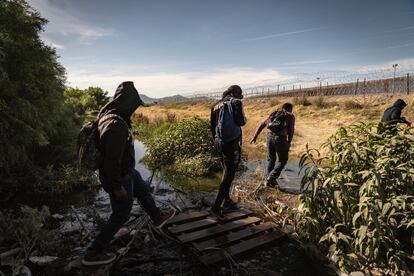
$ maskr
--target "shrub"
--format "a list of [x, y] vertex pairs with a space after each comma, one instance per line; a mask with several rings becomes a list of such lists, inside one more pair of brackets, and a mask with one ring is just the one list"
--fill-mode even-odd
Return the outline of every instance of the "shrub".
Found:
[[146, 159], [150, 167], [155, 168], [161, 165], [174, 165], [170, 167], [175, 169], [177, 173], [193, 175], [205, 175], [216, 168], [218, 163], [217, 158], [214, 158], [214, 149], [210, 129], [210, 125], [207, 120], [194, 117], [194, 118], [172, 123], [166, 123], [157, 128], [152, 135], [146, 142], [148, 148], [148, 152]]
[[166, 119], [168, 123], [172, 123], [177, 121], [177, 117], [175, 113], [169, 113], [169, 111], [166, 115], [167, 118]]
[[312, 100], [312, 104], [316, 106], [318, 108], [324, 108], [328, 106], [327, 102], [325, 100], [324, 96], [320, 95], [320, 96], [315, 97], [313, 101]]
[[354, 109], [361, 109], [364, 107], [361, 104], [353, 100], [345, 100], [342, 105], [343, 105], [343, 108], [347, 110]]
[[317, 243], [342, 270], [349, 271], [358, 270], [362, 266], [375, 266], [383, 269], [386, 274], [405, 271], [414, 258], [413, 252], [414, 220], [414, 128], [406, 129], [394, 135], [388, 133], [378, 134], [375, 128], [371, 125], [358, 124], [346, 128], [342, 128], [322, 146], [328, 152], [326, 157], [321, 158], [318, 151], [307, 149], [300, 162], [302, 168], [306, 167], [302, 185], [309, 185], [312, 189], [311, 193], [300, 197], [300, 205], [295, 215], [296, 232], [305, 240]]
[[273, 107], [281, 103], [280, 102], [278, 99], [272, 98], [274, 99], [271, 99], [268, 101], [269, 105], [269, 107]]
[[308, 99], [305, 94], [301, 96], [295, 96], [293, 99], [293, 104], [295, 105], [310, 106], [312, 104]]

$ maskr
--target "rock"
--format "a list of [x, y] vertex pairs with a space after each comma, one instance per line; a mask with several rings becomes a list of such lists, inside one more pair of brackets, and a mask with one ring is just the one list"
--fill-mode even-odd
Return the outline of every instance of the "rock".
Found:
[[351, 276], [365, 276], [365, 274], [363, 272], [359, 271], [353, 271], [355, 272], [351, 272], [350, 275]]
[[116, 233], [115, 232], [114, 239], [118, 239], [124, 236], [129, 234], [130, 232], [130, 230], [128, 228], [124, 227], [120, 228]]
[[291, 225], [286, 225], [288, 224], [284, 225], [282, 231], [287, 234], [292, 234], [294, 231], [294, 227]]
[[22, 265], [20, 266], [16, 266], [13, 271], [12, 275], [15, 276], [32, 276], [32, 274], [30, 270], [27, 266]]
[[16, 265], [16, 261], [15, 257], [21, 252], [21, 248], [14, 248], [14, 249], [4, 252], [0, 254], [0, 264], [3, 266], [12, 266]]
[[66, 272], [70, 271], [74, 269], [81, 268], [82, 266], [82, 257], [78, 257], [80, 258], [77, 258], [73, 260], [66, 265], [64, 269]]
[[48, 256], [34, 256], [29, 258], [30, 262], [34, 263], [35, 264], [40, 266], [44, 266], [49, 264], [53, 262], [58, 259], [58, 257]]
[[63, 215], [59, 214], [53, 214], [51, 217], [55, 220], [61, 221], [62, 220], [65, 218]]

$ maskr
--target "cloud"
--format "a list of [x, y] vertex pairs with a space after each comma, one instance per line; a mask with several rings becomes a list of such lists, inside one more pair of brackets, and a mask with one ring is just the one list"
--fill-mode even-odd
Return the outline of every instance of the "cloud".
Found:
[[330, 59], [325, 59], [323, 60], [308, 60], [302, 61], [292, 62], [281, 64], [281, 66], [292, 66], [301, 65], [318, 64], [329, 63], [335, 61]]
[[389, 49], [402, 48], [406, 47], [410, 47], [414, 46], [414, 42], [410, 42], [412, 43], [409, 43], [397, 45], [386, 47]]
[[301, 30], [288, 32], [280, 33], [257, 37], [240, 40], [240, 42], [255, 41], [260, 40], [269, 39], [273, 38], [278, 37], [288, 36], [297, 34], [302, 33], [310, 32], [323, 29], [324, 28], [309, 28], [311, 29], [307, 29]]
[[51, 46], [49, 47], [55, 48], [60, 50], [64, 50], [65, 48], [66, 47], [62, 45], [55, 42], [49, 38], [45, 36], [43, 36], [42, 39], [46, 45]]
[[408, 72], [412, 72], [414, 69], [414, 58], [409, 58], [405, 59], [400, 59], [394, 60], [380, 64], [365, 66], [354, 68], [350, 70], [357, 73], [370, 73], [368, 72], [379, 73], [384, 72], [384, 73], [393, 71], [392, 65], [394, 64], [398, 64], [397, 70], [408, 73]]
[[264, 69], [258, 70], [250, 68], [229, 68], [221, 69], [205, 72], [164, 73], [142, 74], [130, 74], [126, 73], [122, 74], [118, 72], [115, 75], [113, 72], [102, 74], [78, 71], [68, 69], [68, 85], [83, 88], [90, 86], [99, 86], [112, 93], [120, 82], [128, 80], [134, 81], [137, 88], [140, 92], [155, 97], [161, 97], [174, 94], [193, 93], [197, 91], [210, 92], [221, 92], [227, 87], [233, 84], [237, 84], [244, 88], [267, 83], [273, 83], [277, 81], [283, 81], [292, 78], [292, 76], [282, 74], [274, 69]]
[[29, 4], [34, 8], [40, 12], [43, 17], [49, 20], [49, 22], [46, 26], [46, 33], [55, 35], [70, 36], [74, 36], [80, 44], [91, 44], [99, 38], [113, 35], [113, 30], [109, 28], [103, 28], [94, 26], [75, 16], [68, 13], [68, 11], [55, 5], [55, 4], [45, 0], [28, 0]]

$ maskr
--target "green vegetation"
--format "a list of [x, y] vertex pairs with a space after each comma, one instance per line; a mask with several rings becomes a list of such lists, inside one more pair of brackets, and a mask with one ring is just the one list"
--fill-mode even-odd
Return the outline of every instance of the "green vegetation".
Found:
[[[75, 89], [68, 89], [65, 97], [65, 69], [58, 63], [55, 49], [48, 46], [40, 39], [39, 34], [43, 29], [47, 21], [43, 18], [24, 1], [16, 0], [0, 1], [0, 84], [2, 91], [0, 98], [0, 177], [2, 181], [0, 188], [0, 197], [7, 197], [24, 192], [32, 193], [55, 190], [59, 187], [54, 181], [69, 174], [71, 180], [66, 183], [72, 183], [78, 173], [79, 177], [88, 177], [82, 172], [68, 166], [74, 166], [76, 138], [81, 124], [93, 109], [97, 110], [105, 102], [106, 94], [98, 88], [90, 88], [82, 92]], [[66, 180], [59, 179], [61, 184]], [[89, 175], [91, 182], [93, 177]], [[71, 189], [64, 187], [66, 191]]]
[[65, 89], [64, 93], [66, 98], [66, 102], [72, 109], [73, 113], [75, 113], [81, 122], [85, 122], [90, 121], [95, 119], [99, 111], [109, 100], [107, 93], [98, 87], [90, 87], [86, 89], [82, 90], [78, 88], [72, 88], [70, 87]]
[[60, 256], [64, 253], [63, 240], [59, 233], [54, 230], [49, 230], [44, 227], [45, 224], [50, 217], [50, 213], [48, 207], [43, 207], [39, 210], [25, 206], [24, 205], [18, 212], [6, 211], [0, 212], [0, 232], [4, 240], [4, 244], [9, 244], [13, 248], [18, 247], [22, 249], [22, 253], [20, 257], [27, 262], [31, 254], [34, 250], [38, 250], [38, 254], [42, 254], [56, 256], [56, 255]]
[[146, 161], [150, 167], [155, 168], [161, 165], [165, 165], [168, 169], [173, 171], [178, 174], [194, 176], [204, 176], [210, 174], [218, 168], [219, 163], [218, 158], [214, 156], [214, 149], [213, 142], [211, 138], [210, 126], [207, 120], [195, 117], [178, 122], [168, 122], [159, 126], [145, 142], [148, 148], [148, 153], [146, 157]]
[[311, 193], [300, 197], [301, 202], [295, 217], [296, 231], [304, 240], [315, 243], [344, 271], [359, 270], [363, 267], [370, 268], [376, 267], [386, 273], [402, 273], [413, 269], [414, 209], [414, 128], [401, 130], [395, 136], [388, 133], [378, 134], [376, 128], [371, 125], [358, 124], [345, 128], [341, 128], [322, 148], [327, 151], [326, 157], [321, 158], [318, 151], [308, 149], [301, 161], [302, 167], [307, 163], [303, 185], [310, 185]]

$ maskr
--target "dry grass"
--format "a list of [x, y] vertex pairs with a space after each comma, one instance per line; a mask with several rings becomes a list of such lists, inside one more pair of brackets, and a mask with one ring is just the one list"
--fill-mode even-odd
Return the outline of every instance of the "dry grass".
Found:
[[[407, 108], [403, 111], [403, 116], [405, 116], [410, 120], [414, 120], [414, 96], [397, 95], [393, 97], [386, 95], [369, 95], [367, 96], [349, 96], [325, 97], [323, 100], [325, 108], [321, 108], [314, 104], [307, 106], [299, 105], [294, 107], [294, 113], [296, 117], [296, 127], [297, 135], [295, 135], [291, 149], [291, 159], [298, 158], [304, 150], [307, 143], [311, 147], [318, 147], [327, 140], [330, 135], [334, 134], [339, 127], [348, 125], [359, 122], [370, 122], [375, 123], [379, 121], [384, 110], [394, 102], [398, 98], [404, 99], [408, 104]], [[244, 102], [246, 116], [248, 120], [246, 125], [243, 128], [244, 149], [252, 159], [263, 158], [265, 151], [265, 133], [261, 134], [256, 145], [250, 145], [249, 143], [259, 123], [267, 116], [285, 102], [293, 102], [293, 98], [257, 98], [255, 99], [246, 99]], [[197, 116], [204, 118], [209, 118], [211, 102], [200, 102], [198, 103], [182, 103], [166, 105], [157, 105], [139, 109], [139, 111], [152, 120], [157, 120], [157, 118], [164, 117], [169, 113], [175, 114], [177, 120]], [[309, 97], [309, 100], [316, 100]]]

